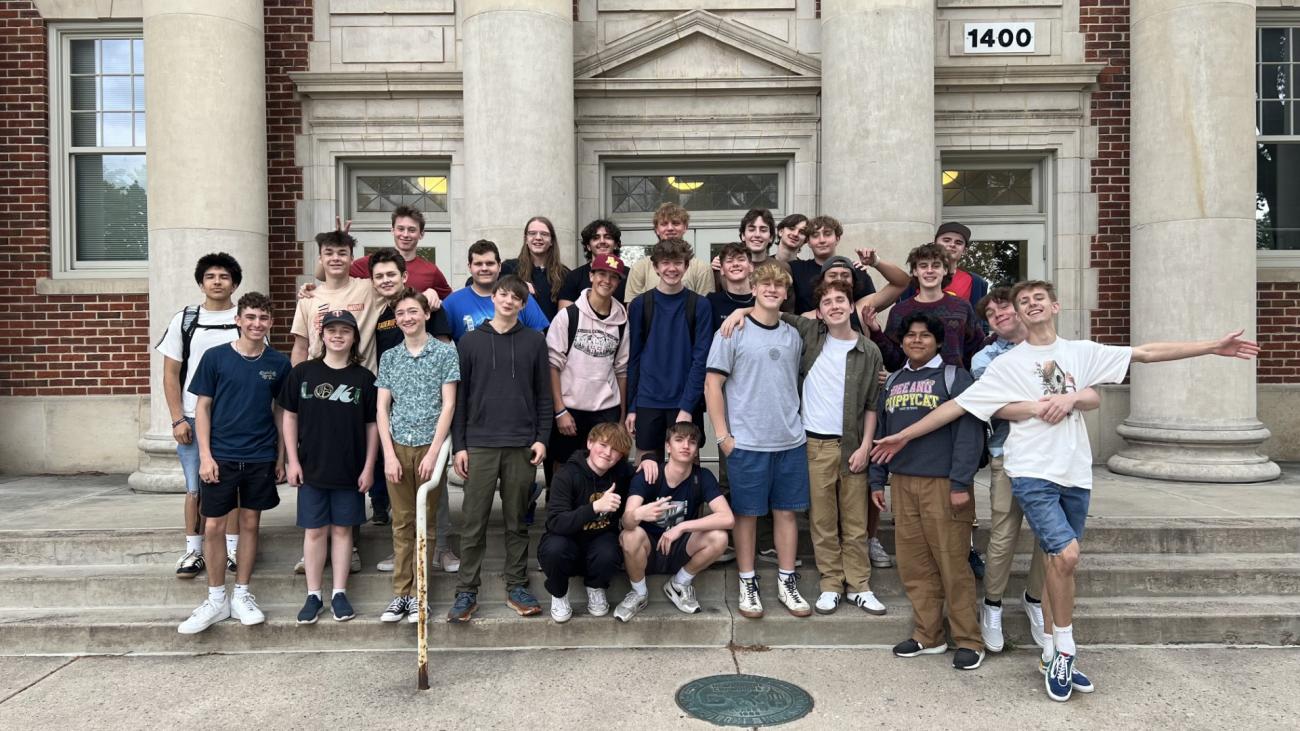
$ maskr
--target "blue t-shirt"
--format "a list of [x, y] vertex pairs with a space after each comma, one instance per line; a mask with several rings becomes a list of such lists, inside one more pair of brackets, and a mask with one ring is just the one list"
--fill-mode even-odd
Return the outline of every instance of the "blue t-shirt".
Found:
[[[458, 342], [466, 332], [473, 330], [494, 316], [494, 307], [491, 297], [478, 295], [471, 287], [467, 286], [455, 292], [443, 301], [442, 306], [451, 327], [453, 341]], [[524, 326], [540, 331], [545, 331], [549, 325], [549, 321], [533, 296], [529, 295], [526, 305], [519, 313], [519, 320]]]
[[267, 345], [259, 358], [249, 360], [235, 350], [232, 344], [211, 348], [204, 353], [189, 387], [191, 394], [212, 397], [210, 445], [213, 458], [218, 461], [247, 462], [273, 462], [277, 459], [278, 436], [272, 406], [291, 367], [289, 358]]

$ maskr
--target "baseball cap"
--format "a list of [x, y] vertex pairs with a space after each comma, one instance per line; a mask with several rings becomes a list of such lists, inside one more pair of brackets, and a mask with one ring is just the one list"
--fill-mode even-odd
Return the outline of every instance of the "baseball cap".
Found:
[[606, 254], [594, 257], [591, 263], [591, 271], [605, 271], [617, 274], [621, 277], [626, 277], [627, 269], [625, 264], [618, 256], [611, 254]]
[[845, 268], [851, 270], [853, 269], [852, 262], [849, 258], [841, 255], [837, 255], [829, 258], [822, 266], [819, 273], [824, 276], [829, 270], [836, 268]]
[[971, 239], [971, 232], [969, 228], [962, 224], [957, 222], [946, 222], [941, 225], [935, 233], [935, 240], [941, 235], [947, 233], [955, 233], [960, 234], [965, 242], [969, 243]]
[[352, 313], [346, 310], [331, 310], [324, 315], [321, 325], [322, 330], [326, 327], [332, 324], [341, 323], [349, 325], [355, 330], [359, 331], [358, 325], [356, 320]]

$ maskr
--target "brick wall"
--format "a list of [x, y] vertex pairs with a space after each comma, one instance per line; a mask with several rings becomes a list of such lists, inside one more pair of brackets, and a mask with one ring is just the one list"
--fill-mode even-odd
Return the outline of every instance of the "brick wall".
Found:
[[45, 296], [36, 294], [36, 280], [50, 275], [50, 239], [47, 66], [45, 25], [30, 0], [0, 0], [0, 180], [0, 221], [5, 222], [0, 237], [0, 311], [7, 315], [0, 319], [0, 396], [69, 396], [137, 394], [147, 392], [149, 381], [148, 345], [149, 341], [147, 296], [141, 295], [101, 295]]
[[294, 302], [295, 277], [302, 272], [301, 244], [297, 236], [295, 207], [302, 194], [302, 168], [295, 163], [294, 138], [302, 128], [302, 107], [288, 74], [308, 69], [308, 46], [312, 32], [312, 0], [264, 0], [264, 23], [265, 29], [268, 181], [270, 294], [281, 316], [272, 340], [274, 345], [287, 353], [292, 341], [289, 330]]
[[1129, 195], [1130, 60], [1129, 43], [1129, 0], [1080, 0], [1080, 29], [1085, 35], [1085, 57], [1088, 62], [1106, 64], [1091, 100], [1091, 121], [1098, 130], [1098, 157], [1092, 162], [1091, 185], [1099, 200], [1098, 229], [1091, 246], [1091, 266], [1098, 270], [1099, 306], [1091, 315], [1091, 335], [1096, 341], [1112, 344], [1129, 343], [1130, 243]]
[[1300, 283], [1294, 282], [1258, 282], [1257, 326], [1258, 338], [1262, 348], [1256, 377], [1260, 383], [1300, 383]]

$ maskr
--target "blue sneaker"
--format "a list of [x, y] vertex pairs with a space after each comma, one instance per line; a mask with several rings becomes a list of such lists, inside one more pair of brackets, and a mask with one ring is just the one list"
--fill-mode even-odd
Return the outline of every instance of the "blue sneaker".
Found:
[[1071, 681], [1075, 659], [1073, 655], [1056, 651], [1051, 662], [1048, 666], [1045, 675], [1045, 685], [1049, 698], [1055, 701], [1062, 702], [1068, 701], [1071, 696], [1073, 688]]
[[[1076, 668], [1072, 669], [1071, 686], [1076, 691], [1087, 694], [1093, 692], [1095, 688], [1090, 679]], [[1048, 666], [1046, 662], [1040, 656], [1038, 665], [1040, 673], [1046, 675]]]
[[313, 595], [308, 595], [305, 603], [297, 616], [297, 623], [303, 625], [316, 623], [318, 617], [323, 608], [323, 603], [322, 599]]
[[457, 592], [455, 600], [447, 615], [448, 622], [453, 623], [467, 623], [471, 618], [473, 613], [477, 608], [476, 593], [470, 592]]
[[355, 615], [352, 607], [345, 594], [346, 593], [337, 593], [332, 596], [331, 605], [333, 613], [333, 617], [335, 621], [346, 621], [352, 619]]
[[521, 616], [532, 616], [540, 614], [542, 610], [539, 601], [523, 586], [517, 586], [508, 590], [507, 599], [507, 604]]

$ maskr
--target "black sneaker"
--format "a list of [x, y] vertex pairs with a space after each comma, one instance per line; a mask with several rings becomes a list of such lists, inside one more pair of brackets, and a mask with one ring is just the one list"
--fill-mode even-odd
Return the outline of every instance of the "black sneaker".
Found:
[[346, 593], [337, 593], [332, 596], [331, 605], [334, 621], [346, 621], [352, 619], [355, 615], [352, 607], [345, 594]]
[[316, 623], [319, 615], [323, 608], [323, 603], [322, 599], [314, 595], [308, 595], [306, 601], [297, 616], [297, 623], [303, 625]]
[[205, 565], [203, 556], [201, 552], [193, 551], [189, 551], [176, 563], [176, 574], [178, 578], [193, 578], [203, 571]]
[[452, 607], [448, 611], [447, 618], [449, 623], [467, 623], [472, 617], [473, 612], [477, 609], [476, 593], [470, 592], [458, 592]]
[[979, 668], [985, 656], [983, 651], [977, 652], [967, 648], [959, 648], [955, 653], [952, 665], [955, 669], [962, 670], [973, 670]]
[[893, 654], [898, 657], [907, 658], [924, 655], [942, 654], [947, 651], [947, 645], [939, 645], [932, 647], [925, 647], [914, 639], [910, 638], [898, 644], [893, 649]]
[[233, 573], [237, 572], [237, 565], [234, 552], [227, 552], [227, 562], [226, 566], [228, 572]]
[[377, 526], [386, 526], [391, 524], [391, 518], [389, 512], [386, 510], [380, 510], [376, 509], [372, 517], [371, 524]]

